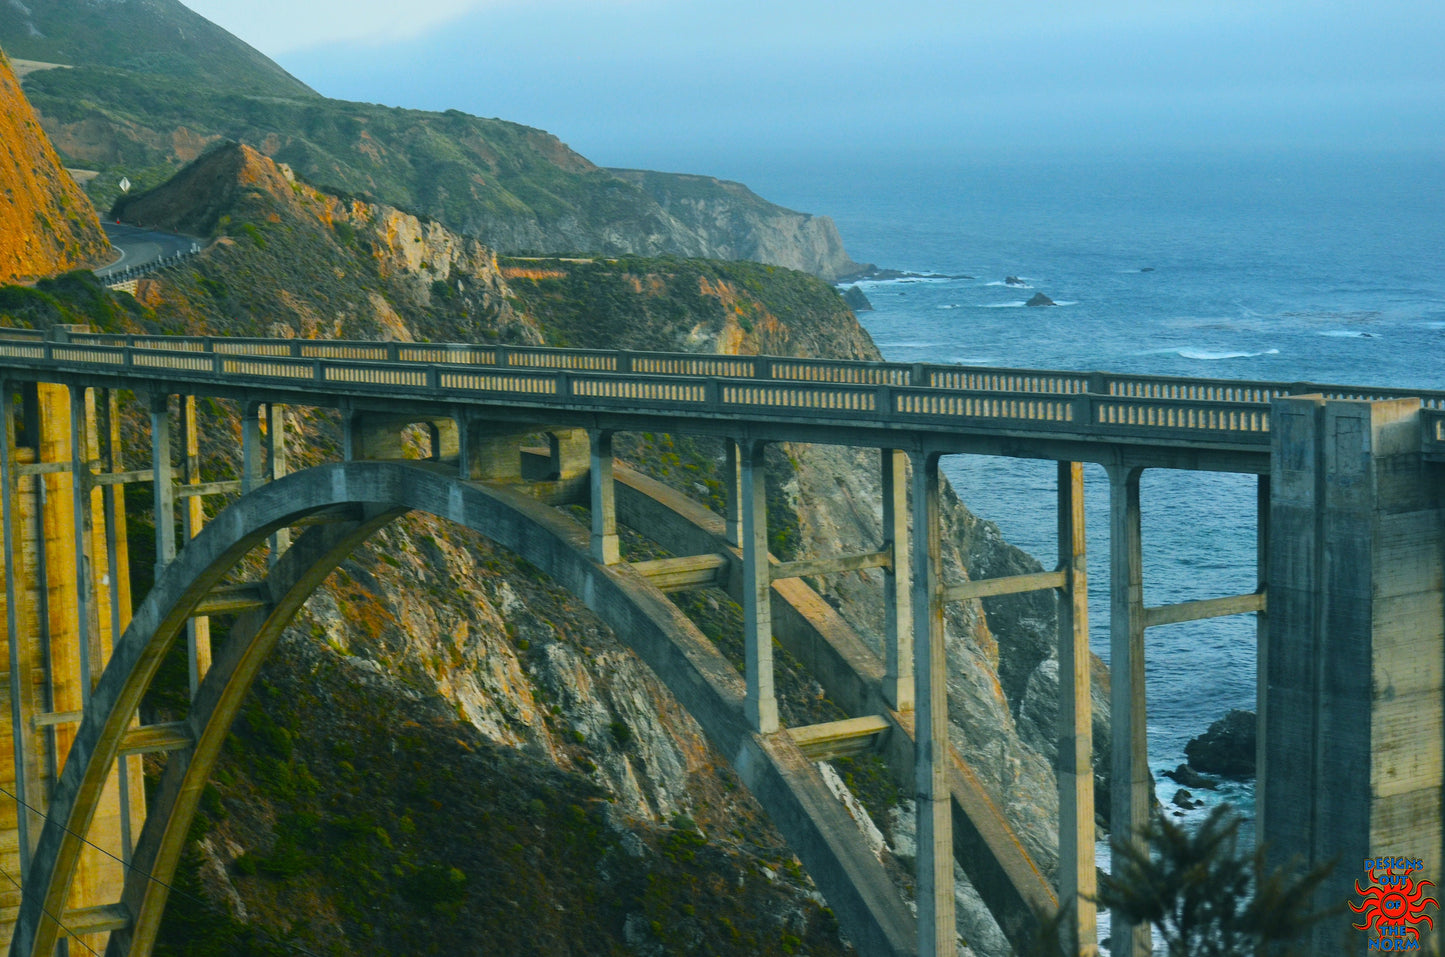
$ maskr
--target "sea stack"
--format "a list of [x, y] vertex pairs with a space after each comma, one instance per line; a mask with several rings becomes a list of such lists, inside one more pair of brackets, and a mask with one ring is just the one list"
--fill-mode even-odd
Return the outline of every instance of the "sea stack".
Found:
[[1042, 293], [1037, 293], [1027, 301], [1026, 306], [1032, 307], [1053, 306], [1058, 305], [1051, 299]]

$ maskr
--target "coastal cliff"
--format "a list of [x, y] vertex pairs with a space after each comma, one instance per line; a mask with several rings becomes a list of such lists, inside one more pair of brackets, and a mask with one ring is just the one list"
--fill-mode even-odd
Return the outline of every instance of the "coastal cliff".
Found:
[[8, 59], [0, 52], [0, 172], [0, 284], [22, 282], [101, 262], [109, 247], [93, 208], [70, 175], [65, 172], [51, 144], [38, 133], [40, 123], [23, 94]]
[[64, 68], [37, 69], [25, 78], [25, 90], [66, 164], [98, 172], [87, 188], [94, 203], [103, 211], [122, 195], [117, 184], [123, 175], [142, 190], [154, 187], [223, 141], [239, 141], [291, 168], [307, 182], [425, 216], [503, 253], [571, 253], [749, 259], [795, 268], [829, 279], [857, 271], [830, 220], [783, 209], [736, 184], [705, 177], [602, 170], [547, 131], [455, 111], [430, 112], [335, 100], [320, 96], [247, 45], [172, 0], [99, 4], [95, 9], [58, 0], [34, 0], [26, 5], [0, 5], [0, 41], [13, 55]]
[[[294, 946], [320, 951], [595, 953], [848, 953], [834, 920], [774, 829], [682, 707], [617, 636], [538, 570], [483, 539], [429, 518], [405, 518], [343, 563], [302, 610], [263, 671], [203, 799], [162, 930], [162, 953], [256, 952]], [[666, 259], [499, 260], [486, 246], [412, 213], [319, 189], [251, 147], [217, 148], [165, 187], [126, 202], [126, 217], [203, 236], [202, 254], [139, 282], [135, 299], [72, 313], [105, 329], [293, 337], [482, 341], [877, 359], [875, 346], [831, 286], [792, 270], [754, 264]], [[997, 606], [955, 605], [948, 618], [951, 717], [964, 754], [1045, 872], [1056, 860], [1055, 788], [1041, 728], [1023, 720], [1046, 703], [1052, 605], [1035, 599]], [[779, 444], [767, 463], [773, 551], [784, 558], [871, 550], [879, 540], [875, 453]], [[908, 800], [868, 759], [834, 763], [829, 772], [883, 839], [879, 850], [905, 888], [912, 841]], [[618, 442], [626, 464], [715, 506], [722, 449], [687, 437], [645, 433]], [[1038, 567], [947, 495], [944, 550], [950, 579]], [[875, 572], [818, 581], [828, 601], [868, 639], [877, 642], [880, 588]], [[331, 453], [340, 440], [334, 415], [294, 407], [285, 411], [293, 469]], [[231, 467], [240, 432], [234, 410], [219, 402], [201, 410], [202, 461], [217, 474]], [[740, 612], [723, 592], [698, 591], [681, 607], [721, 649], [738, 634]], [[961, 931], [976, 954], [1006, 954], [1004, 940], [967, 883], [960, 887]], [[779, 682], [788, 721], [831, 714], [816, 682], [784, 661]], [[174, 720], [184, 712], [185, 659], [173, 659], [148, 700], [146, 721]], [[138, 514], [130, 523], [132, 556], [153, 553], [152, 530]], [[138, 448], [147, 440], [138, 415], [125, 428]], [[625, 547], [640, 555], [649, 542], [629, 531]], [[138, 561], [138, 591], [150, 585]]]

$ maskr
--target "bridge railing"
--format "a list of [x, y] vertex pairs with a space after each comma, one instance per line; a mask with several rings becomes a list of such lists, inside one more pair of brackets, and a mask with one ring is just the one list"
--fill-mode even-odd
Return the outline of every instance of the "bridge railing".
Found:
[[239, 377], [378, 391], [416, 390], [435, 400], [470, 393], [592, 405], [767, 410], [825, 418], [851, 417], [912, 423], [1002, 425], [1022, 429], [1060, 429], [1121, 436], [1209, 436], [1250, 447], [1268, 442], [1270, 400], [1279, 395], [1321, 393], [1329, 397], [1371, 399], [1415, 396], [1430, 410], [1445, 412], [1445, 391], [1401, 391], [1338, 385], [1019, 369], [665, 353], [619, 352], [470, 344], [114, 335], [74, 332], [50, 340], [33, 330], [0, 330], [0, 358], [189, 374], [201, 377]]
[[[949, 390], [1070, 395], [1089, 393], [1123, 398], [1170, 399], [1215, 403], [1266, 403], [1280, 395], [1321, 393], [1328, 397], [1370, 399], [1418, 397], [1426, 408], [1445, 409], [1445, 391], [1403, 390], [1318, 383], [990, 367], [680, 353], [615, 351], [484, 344], [379, 342], [375, 341], [124, 335], [73, 332], [70, 342], [159, 350], [395, 362], [497, 366], [520, 369], [561, 369], [630, 375], [701, 376], [863, 385], [915, 386]], [[3, 330], [4, 337], [44, 338], [41, 333], [30, 330]]]
[[1268, 443], [1269, 407], [1266, 403], [1203, 403], [1196, 400], [982, 388], [954, 389], [888, 384], [842, 384], [794, 379], [770, 380], [724, 375], [699, 376], [618, 374], [610, 370], [387, 361], [306, 355], [315, 351], [352, 351], [300, 349], [302, 356], [277, 354], [282, 350], [230, 349], [224, 339], [205, 352], [188, 343], [165, 341], [166, 348], [146, 348], [149, 337], [134, 337], [135, 346], [103, 345], [82, 341], [65, 342], [0, 340], [0, 358], [61, 369], [110, 370], [140, 377], [162, 376], [169, 381], [271, 383], [324, 393], [369, 394], [446, 402], [486, 397], [549, 406], [632, 409], [725, 417], [770, 415], [881, 426], [893, 423], [964, 429], [1078, 433], [1137, 439], [1195, 438], [1253, 448]]

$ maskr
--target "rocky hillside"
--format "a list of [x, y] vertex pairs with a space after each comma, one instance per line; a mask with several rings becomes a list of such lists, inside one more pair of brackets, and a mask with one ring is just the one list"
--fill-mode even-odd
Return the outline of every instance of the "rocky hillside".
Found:
[[24, 97], [8, 60], [0, 53], [0, 284], [26, 281], [101, 262], [110, 248], [94, 211], [75, 181], [65, 172], [55, 152], [40, 129], [39, 121]]
[[[847, 953], [848, 948], [793, 857], [692, 720], [616, 635], [534, 568], [487, 542], [428, 518], [407, 518], [344, 563], [307, 605], [268, 664], [202, 804], [157, 954], [320, 952], [663, 954]], [[79, 304], [71, 310], [109, 328], [252, 335], [532, 342], [588, 346], [876, 358], [874, 346], [832, 287], [794, 271], [754, 264], [672, 259], [507, 260], [425, 218], [318, 189], [255, 150], [235, 144], [215, 151], [164, 188], [126, 204], [127, 217], [210, 237], [203, 254], [140, 282], [136, 298], [108, 311]], [[1050, 603], [1011, 598], [994, 606], [956, 605], [948, 619], [952, 718], [965, 753], [1045, 870], [1056, 858], [1048, 728], [1021, 718], [1049, 707]], [[784, 557], [871, 550], [879, 541], [875, 453], [783, 444], [769, 461], [771, 548]], [[618, 443], [631, 465], [713, 506], [720, 502], [721, 449], [689, 437], [641, 433]], [[903, 884], [912, 850], [910, 805], [873, 759], [830, 765], [840, 790], [855, 795]], [[946, 506], [948, 575], [1002, 574], [1036, 566], [950, 497]], [[727, 655], [740, 656], [741, 611], [721, 590], [685, 595], [680, 606]], [[872, 642], [880, 632], [878, 578], [862, 573], [825, 581], [828, 600]], [[339, 438], [334, 415], [295, 408], [286, 410], [294, 469], [335, 451]], [[784, 655], [778, 673], [785, 721], [810, 722], [839, 716], [815, 682]], [[216, 475], [233, 468], [240, 427], [224, 402], [202, 408], [203, 456]], [[961, 886], [962, 932], [978, 954], [1005, 955], [1007, 946], [971, 888]], [[178, 716], [186, 670], [177, 658], [147, 703], [149, 721]], [[132, 520], [132, 557], [144, 591], [150, 529]], [[657, 547], [630, 531], [623, 546], [631, 558], [654, 557]], [[0, 321], [45, 322], [47, 315], [9, 316], [0, 295]]]
[[709, 247], [708, 258], [755, 261], [808, 272], [831, 280], [868, 268], [851, 260], [831, 219], [788, 210], [767, 203], [742, 184], [696, 175], [613, 169], [611, 173], [640, 187], [672, 217], [700, 236]]
[[[26, 78], [26, 91], [68, 165], [100, 171], [89, 193], [102, 210], [117, 198], [122, 174], [143, 189], [159, 184], [217, 142], [235, 139], [289, 166], [307, 181], [422, 214], [504, 252], [592, 252], [608, 255], [670, 255], [727, 259], [748, 258], [798, 268], [829, 279], [857, 271], [830, 220], [785, 210], [736, 185], [709, 178], [650, 174], [643, 178], [598, 168], [549, 133], [497, 119], [392, 108], [320, 98], [254, 50], [170, 0], [87, 3], [80, 0], [36, 0], [24, 6], [0, 4], [0, 43], [14, 55], [74, 67], [35, 71]], [[114, 36], [135, 36], [135, 45], [114, 43]]]

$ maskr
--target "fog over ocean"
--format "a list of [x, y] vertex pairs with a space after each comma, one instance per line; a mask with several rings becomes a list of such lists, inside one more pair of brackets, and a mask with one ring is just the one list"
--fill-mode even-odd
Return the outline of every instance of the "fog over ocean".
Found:
[[[1288, 155], [1138, 159], [1088, 158], [881, 166], [775, 166], [747, 183], [775, 203], [834, 217], [853, 258], [889, 268], [970, 278], [892, 280], [859, 284], [876, 309], [859, 315], [888, 360], [1445, 388], [1445, 192], [1437, 159], [1426, 155], [1355, 155], [1328, 157]], [[1254, 589], [1254, 477], [1150, 470], [1142, 481], [1146, 603], [1153, 605], [1246, 592]], [[1166, 803], [1178, 785], [1158, 775], [1184, 761], [1184, 744], [1232, 708], [1255, 707], [1255, 648], [1253, 615], [1153, 628], [1147, 632], [1149, 759]], [[946, 457], [943, 469], [969, 507], [1050, 568], [1054, 563], [1053, 465], [1048, 463], [978, 456]], [[1092, 646], [1108, 660], [1108, 490], [1102, 467], [1088, 468]], [[1252, 814], [1252, 787], [1227, 784], [1220, 792], [1194, 792], [1212, 804], [1226, 799]], [[1036, 309], [1022, 304], [1037, 291], [1062, 304]]]

